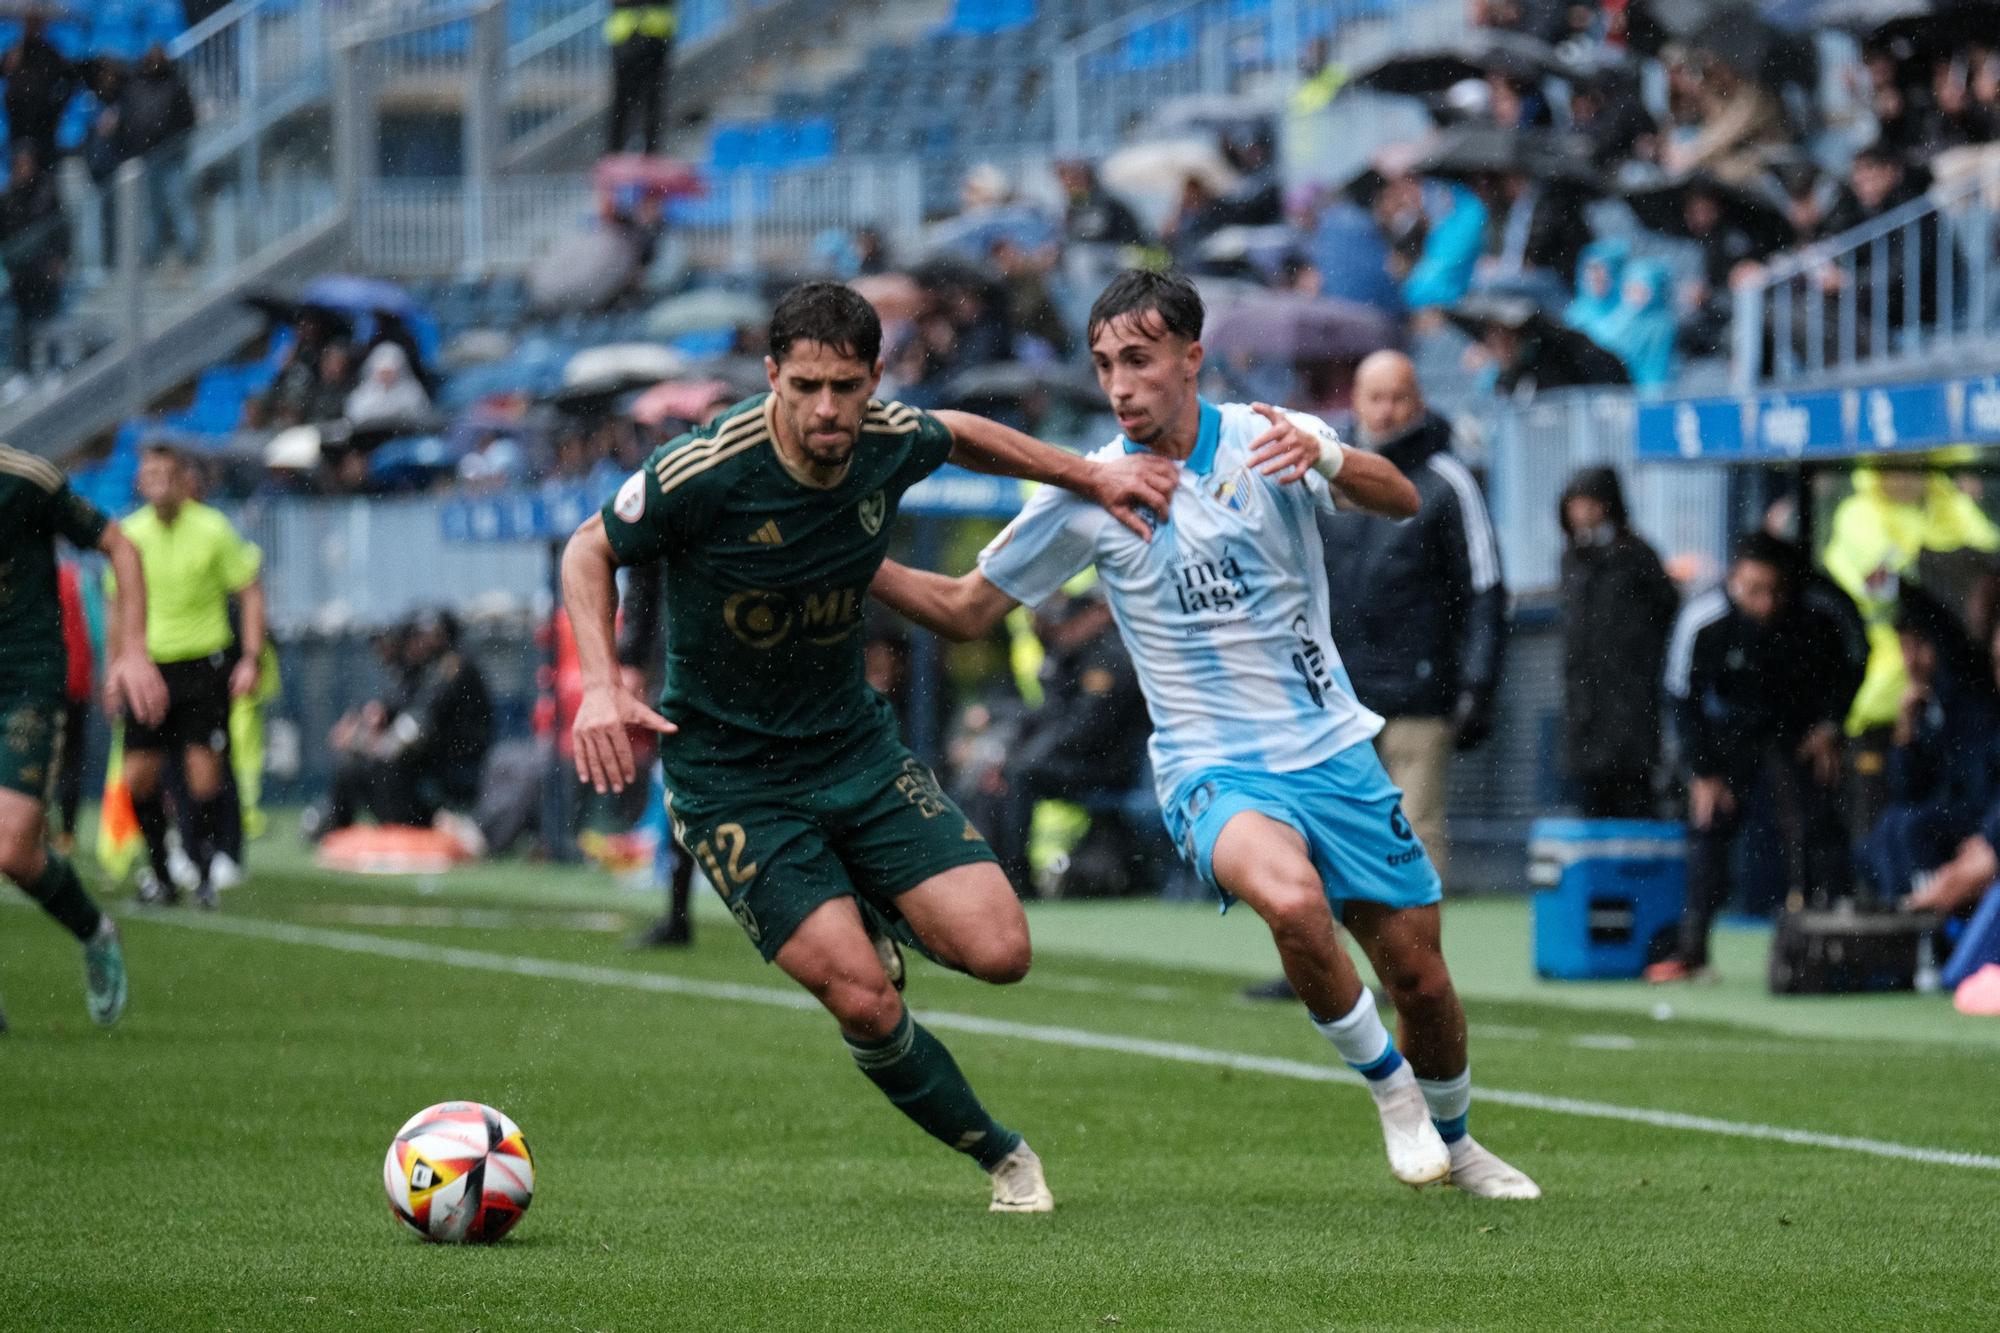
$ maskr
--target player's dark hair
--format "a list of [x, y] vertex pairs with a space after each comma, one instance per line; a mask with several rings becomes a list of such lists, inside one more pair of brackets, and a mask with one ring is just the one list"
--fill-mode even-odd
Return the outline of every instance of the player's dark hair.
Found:
[[164, 439], [157, 439], [144, 444], [140, 451], [142, 457], [151, 455], [164, 457], [178, 465], [185, 466], [192, 461], [186, 451], [174, 443]]
[[1746, 562], [1765, 564], [1779, 573], [1781, 583], [1788, 588], [1795, 584], [1802, 572], [1802, 563], [1798, 548], [1791, 543], [1762, 530], [1754, 530], [1743, 534], [1736, 539], [1731, 549], [1731, 564]]
[[769, 353], [774, 362], [782, 363], [796, 341], [815, 342], [873, 366], [880, 357], [882, 338], [881, 322], [873, 307], [859, 293], [840, 283], [813, 280], [793, 288], [781, 298], [774, 309], [769, 328]]
[[1116, 276], [1095, 301], [1088, 315], [1086, 342], [1093, 342], [1104, 326], [1124, 316], [1154, 315], [1167, 332], [1191, 342], [1200, 339], [1205, 315], [1202, 299], [1192, 281], [1182, 273], [1129, 269]]

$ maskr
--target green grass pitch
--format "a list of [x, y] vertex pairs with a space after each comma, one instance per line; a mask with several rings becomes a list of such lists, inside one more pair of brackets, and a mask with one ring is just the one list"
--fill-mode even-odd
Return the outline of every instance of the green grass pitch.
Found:
[[[1005, 991], [916, 965], [909, 986], [998, 1116], [1025, 1131], [1047, 1163], [1059, 1210], [1047, 1218], [987, 1215], [984, 1177], [899, 1118], [850, 1065], [824, 1016], [782, 1003], [785, 986], [710, 903], [691, 952], [628, 954], [622, 939], [654, 903], [584, 873], [506, 866], [457, 872], [434, 884], [328, 876], [279, 847], [213, 919], [122, 912], [134, 994], [126, 1022], [106, 1034], [86, 1022], [74, 946], [30, 909], [0, 912], [0, 993], [14, 1030], [0, 1040], [0, 1327], [28, 1329], [694, 1329], [1955, 1328], [1985, 1325], [2000, 1302], [1993, 1236], [2000, 1201], [2000, 1025], [1961, 1019], [1936, 997], [1780, 1002], [1756, 994], [1757, 935], [1725, 937], [1726, 986], [1677, 994], [1669, 1022], [1640, 987], [1552, 987], [1528, 978], [1524, 904], [1477, 902], [1447, 910], [1448, 947], [1472, 1012], [1475, 1085], [1522, 1095], [1474, 1103], [1473, 1132], [1540, 1180], [1544, 1201], [1510, 1206], [1394, 1184], [1363, 1092], [1301, 1075], [1334, 1059], [1295, 1010], [1240, 1002], [1237, 987], [1269, 969], [1269, 942], [1247, 914], [1150, 903], [1035, 908], [1036, 972]], [[393, 1223], [378, 1180], [388, 1137], [417, 1108], [449, 1097], [490, 1101], [519, 1121], [538, 1159], [538, 1197], [514, 1235], [489, 1250], [426, 1247]], [[1569, 1113], [1539, 1098], [1705, 1118], [1699, 1127]], [[1945, 1150], [1945, 1161], [1880, 1155], [1883, 1145]], [[1745, 1136], [1768, 1128], [1822, 1135], [1805, 1144]]]

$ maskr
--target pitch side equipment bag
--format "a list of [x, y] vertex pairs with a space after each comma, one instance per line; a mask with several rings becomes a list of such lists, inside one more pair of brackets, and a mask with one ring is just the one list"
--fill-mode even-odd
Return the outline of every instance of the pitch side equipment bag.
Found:
[[1935, 915], [1888, 910], [1868, 910], [1845, 904], [1822, 910], [1788, 910], [1779, 918], [1769, 963], [1769, 986], [1773, 994], [1826, 994], [1913, 990], [1921, 938], [1939, 926]]

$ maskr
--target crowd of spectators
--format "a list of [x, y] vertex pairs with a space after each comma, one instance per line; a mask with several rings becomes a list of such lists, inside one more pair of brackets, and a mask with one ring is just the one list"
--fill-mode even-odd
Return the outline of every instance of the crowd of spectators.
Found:
[[0, 56], [0, 105], [5, 107], [9, 175], [0, 203], [0, 265], [6, 269], [15, 319], [11, 362], [17, 377], [6, 390], [18, 396], [28, 377], [51, 369], [37, 353], [37, 335], [60, 311], [73, 255], [71, 227], [55, 182], [63, 151], [58, 134], [73, 102], [83, 99], [92, 111], [78, 153], [98, 193], [104, 266], [115, 265], [115, 201], [110, 185], [121, 164], [141, 162], [144, 202], [141, 256], [149, 267], [169, 261], [181, 267], [193, 265], [199, 252], [187, 165], [189, 141], [196, 124], [195, 101], [180, 70], [157, 42], [129, 63], [107, 54], [72, 60], [49, 39], [47, 14], [32, 6], [25, 14], [18, 40]]
[[[1363, 70], [1324, 70], [1306, 87], [1317, 105], [1331, 84], [1421, 98], [1437, 127], [1431, 138], [1382, 150], [1369, 169], [1311, 205], [1327, 291], [1379, 293], [1383, 250], [1398, 304], [1419, 338], [1448, 317], [1481, 340], [1469, 359], [1504, 390], [1552, 386], [1548, 377], [1516, 372], [1524, 347], [1556, 342], [1565, 327], [1615, 354], [1619, 369], [1598, 360], [1581, 374], [1653, 387], [1672, 382], [1682, 362], [1726, 351], [1734, 294], [1784, 256], [1813, 257], [1825, 242], [1921, 199], [1938, 175], [1965, 173], [2000, 131], [2000, 40], [1981, 6], [1883, 8], [1864, 21], [1828, 29], [1802, 6], [1803, 25], [1788, 29], [1746, 5], [1473, 0], [1476, 34], [1448, 50], [1404, 52]], [[1883, 320], [1890, 334], [1937, 319], [1937, 267], [1950, 259], [1933, 222], [1838, 264], [1819, 262], [1795, 303], [1852, 301], [1863, 341], [1872, 335], [1873, 263], [1887, 264]], [[1800, 309], [1788, 328], [1821, 327]]]

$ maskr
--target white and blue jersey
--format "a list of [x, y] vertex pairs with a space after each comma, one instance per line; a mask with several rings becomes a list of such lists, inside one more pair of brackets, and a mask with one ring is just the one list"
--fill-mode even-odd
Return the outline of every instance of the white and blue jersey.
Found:
[[[1249, 466], [1251, 446], [1271, 423], [1245, 404], [1215, 405], [1202, 401], [1197, 442], [1181, 473], [1171, 506], [1147, 543], [1100, 507], [1067, 491], [1046, 486], [980, 555], [984, 578], [1016, 601], [1035, 606], [1092, 563], [1136, 669], [1154, 727], [1150, 750], [1162, 812], [1177, 841], [1210, 881], [1212, 842], [1229, 813], [1251, 808], [1301, 828], [1334, 896], [1385, 899], [1385, 890], [1346, 892], [1334, 883], [1321, 845], [1354, 842], [1354, 804], [1383, 805], [1379, 822], [1393, 837], [1383, 856], [1405, 856], [1413, 845], [1434, 902], [1436, 878], [1394, 806], [1399, 798], [1368, 746], [1332, 771], [1333, 760], [1379, 733], [1383, 721], [1356, 699], [1329, 629], [1325, 562], [1314, 510], [1333, 505], [1330, 487], [1317, 472], [1284, 486]], [[1343, 807], [1322, 827], [1295, 806], [1324, 807], [1329, 799]], [[1410, 859], [1394, 867], [1397, 898], [1412, 897]], [[1121, 436], [1092, 456], [1101, 460], [1142, 449]], [[1276, 783], [1300, 798], [1280, 803], [1271, 796], [1273, 775], [1295, 775], [1297, 781]], [[1331, 429], [1310, 415], [1290, 414], [1302, 428], [1327, 437]], [[1350, 867], [1340, 877], [1358, 889]]]

